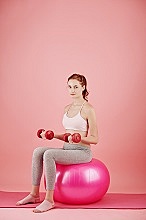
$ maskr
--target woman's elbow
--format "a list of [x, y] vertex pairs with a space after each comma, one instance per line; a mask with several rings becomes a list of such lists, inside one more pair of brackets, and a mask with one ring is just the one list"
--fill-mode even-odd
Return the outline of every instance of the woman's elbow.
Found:
[[94, 143], [95, 145], [98, 144], [98, 139], [99, 138], [95, 137], [93, 145]]

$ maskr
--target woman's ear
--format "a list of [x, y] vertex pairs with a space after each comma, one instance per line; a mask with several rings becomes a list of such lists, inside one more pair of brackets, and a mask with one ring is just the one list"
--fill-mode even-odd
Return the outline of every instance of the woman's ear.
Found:
[[83, 92], [85, 89], [85, 84], [83, 87]]

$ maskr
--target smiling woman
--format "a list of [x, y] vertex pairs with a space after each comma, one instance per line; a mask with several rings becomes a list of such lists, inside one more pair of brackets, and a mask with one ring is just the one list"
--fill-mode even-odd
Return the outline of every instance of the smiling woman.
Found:
[[[65, 130], [65, 134], [57, 134], [53, 131], [53, 135], [51, 138], [47, 138], [46, 131], [42, 129], [39, 133], [39, 137], [50, 140], [53, 137], [60, 140], [64, 141], [63, 148], [58, 149], [54, 148], [44, 147], [39, 147], [34, 150], [32, 161], [32, 189], [29, 195], [23, 199], [17, 202], [17, 205], [23, 205], [29, 203], [36, 203], [40, 201], [39, 195], [39, 191], [40, 183], [43, 171], [43, 163], [44, 167], [46, 179], [46, 193], [45, 200], [38, 206], [32, 211], [37, 212], [35, 213], [48, 211], [54, 207], [54, 193], [56, 174], [56, 163], [60, 164], [69, 165], [74, 164], [89, 163], [92, 159], [92, 154], [90, 146], [92, 144], [97, 144], [98, 140], [98, 135], [96, 121], [96, 117], [94, 109], [92, 105], [88, 103], [87, 95], [88, 95], [86, 78], [82, 74], [74, 73], [69, 77], [67, 82], [69, 94], [72, 99], [72, 103], [64, 107], [63, 124]], [[48, 133], [50, 137], [51, 132]]]

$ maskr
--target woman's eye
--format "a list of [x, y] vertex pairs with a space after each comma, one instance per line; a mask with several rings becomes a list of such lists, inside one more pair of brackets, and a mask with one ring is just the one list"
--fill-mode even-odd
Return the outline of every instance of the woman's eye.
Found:
[[75, 88], [78, 88], [76, 85]]

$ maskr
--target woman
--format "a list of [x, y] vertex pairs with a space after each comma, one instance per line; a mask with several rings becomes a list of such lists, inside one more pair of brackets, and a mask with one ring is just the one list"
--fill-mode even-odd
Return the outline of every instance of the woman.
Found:
[[[64, 112], [63, 120], [62, 122], [67, 134], [68, 133], [72, 134], [68, 138], [68, 142], [64, 142], [63, 148], [59, 148], [39, 147], [35, 149], [33, 154], [32, 161], [32, 189], [29, 195], [23, 199], [17, 202], [16, 205], [23, 205], [29, 203], [35, 203], [40, 202], [39, 193], [39, 188], [43, 170], [43, 163], [44, 167], [46, 179], [46, 195], [44, 201], [33, 210], [35, 213], [48, 211], [54, 207], [54, 202], [53, 198], [55, 182], [56, 174], [56, 163], [65, 164], [63, 165], [72, 164], [77, 164], [90, 162], [92, 159], [92, 155], [90, 147], [90, 144], [97, 144], [98, 140], [98, 134], [96, 122], [96, 117], [94, 109], [91, 104], [88, 103], [87, 95], [88, 95], [86, 78], [82, 74], [74, 73], [69, 77], [67, 82], [68, 88], [69, 93], [72, 99], [72, 103], [66, 106]], [[74, 143], [72, 137], [73, 133], [79, 133], [81, 136], [81, 141], [78, 143]], [[55, 134], [54, 138], [64, 141], [63, 134]], [[41, 137], [45, 140], [45, 132], [41, 132]]]

